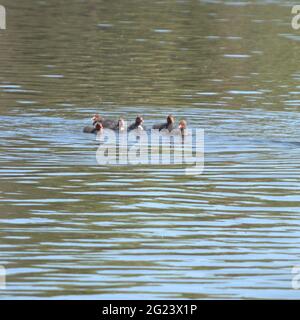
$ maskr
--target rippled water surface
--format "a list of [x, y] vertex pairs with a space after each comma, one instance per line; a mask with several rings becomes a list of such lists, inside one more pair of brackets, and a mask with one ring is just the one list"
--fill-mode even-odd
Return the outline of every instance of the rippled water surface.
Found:
[[[87, 0], [64, 1], [52, 0], [1, 0], [8, 10], [7, 31], [0, 30], [0, 248], [0, 264], [7, 268], [7, 289], [0, 291], [1, 298], [130, 298], [300, 298], [300, 291], [292, 289], [292, 267], [300, 264], [300, 135], [300, 68], [299, 64], [300, 32], [291, 28], [291, 1], [172, 1], [121, 0], [115, 1]], [[83, 126], [89, 124], [91, 116], [95, 111], [109, 117], [123, 116], [132, 120], [137, 113], [142, 114], [149, 125], [161, 120], [169, 113], [186, 118], [190, 127], [205, 129], [205, 172], [201, 175], [187, 176], [176, 166], [99, 166], [95, 157], [98, 144], [93, 135], [81, 133]]]

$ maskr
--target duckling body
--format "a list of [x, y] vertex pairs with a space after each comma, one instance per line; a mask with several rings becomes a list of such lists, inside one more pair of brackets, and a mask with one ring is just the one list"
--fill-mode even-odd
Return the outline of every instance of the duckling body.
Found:
[[144, 121], [142, 117], [141, 116], [137, 116], [135, 121], [136, 122], [132, 124], [128, 127], [128, 131], [137, 130], [146, 131], [146, 129], [144, 125], [143, 124]]
[[108, 128], [113, 130], [117, 127], [118, 123], [117, 121], [110, 119], [105, 119], [101, 116], [99, 114], [95, 114], [92, 118], [92, 123], [94, 127], [97, 122], [98, 122], [102, 123], [103, 127], [104, 128]]
[[96, 133], [96, 129], [94, 127], [90, 126], [86, 126], [83, 128], [83, 132], [86, 133]]
[[114, 120], [108, 119], [102, 119], [101, 123], [102, 123], [104, 128], [107, 128], [112, 130], [116, 130], [118, 127], [118, 122]]
[[110, 127], [110, 129], [116, 131], [120, 133], [121, 132], [127, 131], [126, 130], [126, 123], [123, 118], [121, 118]]

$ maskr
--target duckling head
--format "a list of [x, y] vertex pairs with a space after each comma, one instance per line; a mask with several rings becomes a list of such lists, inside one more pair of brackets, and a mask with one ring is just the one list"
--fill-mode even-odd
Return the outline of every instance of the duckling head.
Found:
[[181, 129], [186, 129], [187, 127], [187, 122], [184, 120], [180, 120], [178, 128]]
[[135, 122], [136, 128], [137, 129], [141, 131], [145, 129], [143, 127], [142, 125], [144, 122], [144, 120], [142, 116], [138, 115], [136, 118]]

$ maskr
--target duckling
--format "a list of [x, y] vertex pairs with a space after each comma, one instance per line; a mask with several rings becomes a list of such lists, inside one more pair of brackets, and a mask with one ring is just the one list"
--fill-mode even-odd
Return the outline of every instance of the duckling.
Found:
[[175, 119], [172, 115], [168, 115], [167, 120], [167, 122], [166, 123], [153, 125], [152, 129], [158, 129], [160, 131], [164, 129], [168, 130], [170, 133], [174, 128]]
[[126, 123], [124, 119], [120, 117], [117, 124], [116, 130], [119, 130], [117, 131], [122, 132], [126, 130]]
[[138, 115], [136, 118], [135, 123], [131, 124], [128, 128], [128, 131], [131, 131], [137, 129], [143, 131], [141, 130], [146, 130], [146, 129], [143, 125], [144, 121], [143, 117]]
[[118, 124], [119, 123], [114, 120], [109, 119], [105, 119], [97, 113], [92, 117], [91, 121], [92, 119], [93, 127], [96, 122], [101, 122], [104, 128], [108, 128], [114, 130], [115, 130]]
[[103, 124], [101, 122], [97, 121], [98, 122], [95, 122], [93, 127], [89, 126], [84, 127], [83, 132], [86, 133], [103, 133], [104, 129]]
[[184, 121], [183, 119], [179, 121], [178, 129], [180, 130], [180, 134], [183, 136], [187, 134], [186, 131], [187, 127], [187, 123], [185, 119]]

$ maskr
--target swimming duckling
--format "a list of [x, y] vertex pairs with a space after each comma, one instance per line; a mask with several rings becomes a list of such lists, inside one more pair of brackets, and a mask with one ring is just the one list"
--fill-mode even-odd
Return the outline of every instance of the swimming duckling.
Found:
[[123, 132], [126, 130], [126, 123], [124, 119], [120, 117], [117, 123], [117, 125], [115, 129], [116, 131]]
[[172, 115], [168, 115], [167, 120], [167, 122], [166, 123], [153, 125], [152, 129], [158, 129], [160, 131], [165, 129], [169, 131], [170, 133], [174, 128], [175, 119]]
[[108, 128], [114, 130], [115, 130], [118, 125], [118, 122], [114, 120], [110, 119], [105, 119], [97, 113], [97, 114], [94, 115], [91, 120], [92, 120], [93, 125], [93, 127], [96, 122], [101, 122], [104, 128]]
[[187, 128], [187, 123], [186, 121], [182, 119], [182, 120], [179, 121], [178, 129], [180, 130], [180, 134], [183, 136], [187, 134], [186, 132]]
[[83, 132], [86, 133], [103, 133], [104, 129], [103, 124], [101, 122], [97, 121], [95, 123], [94, 121], [94, 125], [93, 127], [89, 126], [84, 127]]
[[136, 122], [132, 124], [128, 127], [128, 131], [131, 131], [137, 129], [142, 131], [147, 129], [143, 126], [144, 121], [143, 117], [139, 116], [137, 116], [135, 121]]

